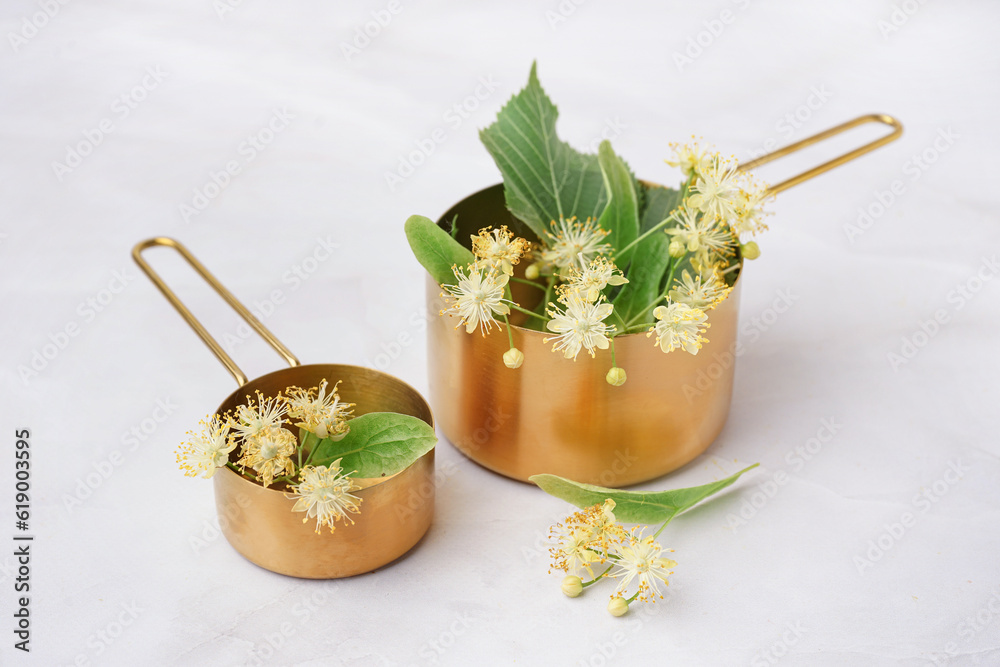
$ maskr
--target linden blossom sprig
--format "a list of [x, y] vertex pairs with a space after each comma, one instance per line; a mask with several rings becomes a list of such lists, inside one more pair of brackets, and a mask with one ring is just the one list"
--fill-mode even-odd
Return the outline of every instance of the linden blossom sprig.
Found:
[[[562, 593], [573, 598], [580, 596], [585, 589], [606, 578], [615, 579], [618, 583], [608, 602], [608, 612], [615, 616], [623, 616], [634, 601], [651, 602], [665, 598], [659, 587], [667, 587], [677, 562], [665, 555], [674, 551], [663, 547], [655, 540], [675, 517], [712, 495], [730, 486], [742, 475], [759, 464], [754, 464], [725, 479], [697, 487], [657, 492], [623, 491], [579, 483], [552, 475], [535, 475], [529, 479], [549, 494], [582, 508], [550, 529], [552, 569], [562, 570], [566, 575], [561, 582]], [[645, 524], [627, 528], [622, 523], [661, 524], [653, 535], [644, 536]], [[595, 576], [594, 567], [606, 564], [606, 568]], [[581, 573], [586, 573], [590, 580], [583, 581]], [[633, 583], [637, 588], [629, 595]]]
[[[337, 521], [353, 522], [349, 515], [359, 513], [361, 499], [349, 492], [358, 488], [354, 477], [375, 478], [396, 474], [432, 448], [437, 441], [433, 429], [417, 417], [387, 412], [353, 416], [353, 404], [342, 402], [335, 383], [332, 387], [324, 380], [311, 390], [291, 386], [275, 397], [266, 398], [259, 391], [233, 412], [211, 416], [201, 422], [201, 431], [191, 434], [177, 452], [177, 460], [186, 475], [210, 478], [224, 465], [243, 478], [266, 487], [278, 487], [295, 501], [291, 511], [305, 513], [304, 523], [314, 518], [317, 534], [325, 525], [333, 533]], [[238, 445], [241, 449], [235, 462], [230, 459]], [[298, 427], [298, 438], [293, 433], [289, 427]]]

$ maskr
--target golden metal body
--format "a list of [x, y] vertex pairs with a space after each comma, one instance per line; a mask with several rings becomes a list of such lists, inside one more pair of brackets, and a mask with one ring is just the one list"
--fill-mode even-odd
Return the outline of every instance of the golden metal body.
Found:
[[[433, 449], [403, 471], [390, 477], [358, 480], [361, 513], [353, 516], [354, 524], [338, 522], [335, 532], [314, 533], [316, 520], [302, 521], [304, 514], [291, 511], [294, 501], [279, 490], [263, 487], [226, 468], [219, 469], [213, 478], [220, 527], [230, 544], [248, 560], [271, 571], [296, 577], [320, 579], [345, 577], [372, 571], [397, 559], [418, 543], [432, 522], [435, 494]], [[375, 370], [349, 365], [300, 365], [297, 359], [218, 282], [184, 246], [172, 239], [156, 238], [139, 243], [132, 251], [135, 260], [241, 385], [219, 406], [217, 413], [233, 410], [257, 391], [271, 397], [290, 386], [314, 387], [322, 380], [341, 381], [340, 394], [356, 405], [355, 414], [388, 411], [415, 416], [434, 426], [430, 408], [416, 390], [398, 379]], [[140, 252], [155, 245], [175, 248], [195, 269], [292, 366], [247, 382], [246, 376], [142, 257]]]
[[[564, 358], [543, 341], [547, 334], [517, 326], [512, 316], [513, 344], [526, 355], [522, 368], [513, 371], [504, 366], [501, 355], [510, 347], [505, 333], [496, 331], [485, 337], [454, 328], [456, 322], [447, 317], [432, 318], [428, 332], [430, 395], [443, 433], [463, 454], [492, 471], [524, 482], [533, 474], [548, 473], [602, 486], [619, 487], [651, 480], [685, 465], [706, 450], [724, 426], [729, 411], [737, 349], [740, 275], [735, 286], [728, 299], [708, 313], [708, 341], [696, 356], [679, 350], [666, 355], [643, 333], [625, 335], [615, 338], [617, 365], [627, 370], [627, 383], [616, 388], [606, 383], [605, 374], [612, 365], [610, 351], [599, 351], [595, 360], [582, 353], [576, 362]], [[467, 197], [443, 215], [438, 223], [447, 227], [457, 214], [458, 238], [464, 242], [483, 227], [506, 225], [517, 234], [532, 236], [529, 230], [507, 212], [501, 183]], [[867, 122], [880, 122], [895, 128], [890, 134], [770, 188], [770, 193], [778, 193], [898, 138], [903, 128], [893, 117], [875, 114], [858, 118], [741, 166], [750, 169]], [[529, 287], [512, 282], [514, 301], [529, 306], [538, 295]], [[431, 310], [444, 309], [440, 286], [428, 279], [427, 298]]]

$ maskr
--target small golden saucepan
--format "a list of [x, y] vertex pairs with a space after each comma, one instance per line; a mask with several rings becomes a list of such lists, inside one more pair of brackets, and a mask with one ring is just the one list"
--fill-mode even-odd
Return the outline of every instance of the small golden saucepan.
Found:
[[[696, 356], [676, 351], [665, 356], [642, 332], [615, 338], [617, 365], [627, 370], [627, 383], [615, 388], [604, 380], [611, 363], [610, 350], [599, 351], [596, 359], [569, 360], [551, 352], [543, 340], [547, 334], [512, 325], [513, 344], [525, 354], [524, 365], [511, 371], [500, 361], [509, 346], [507, 335], [468, 335], [447, 318], [432, 318], [428, 333], [430, 395], [445, 436], [467, 457], [493, 471], [525, 482], [533, 474], [551, 473], [582, 482], [617, 487], [654, 479], [686, 464], [706, 450], [723, 428], [730, 408], [737, 343], [740, 280], [727, 299], [709, 313], [709, 340]], [[519, 235], [533, 238], [533, 234], [506, 209], [502, 185], [494, 185], [462, 200], [443, 215], [438, 224], [447, 230], [457, 215], [458, 237], [464, 243], [481, 228], [506, 226]], [[865, 123], [874, 122], [891, 126], [891, 133], [768, 189], [776, 194], [897, 139], [903, 126], [892, 116], [874, 114], [859, 117], [740, 166], [748, 170]], [[512, 282], [514, 300], [531, 308], [538, 292]], [[444, 308], [440, 286], [428, 278], [427, 295], [430, 311]]]
[[[338, 578], [369, 572], [389, 563], [407, 553], [425, 534], [431, 523], [434, 506], [434, 449], [402, 471], [390, 477], [356, 480], [362, 489], [353, 493], [363, 500], [354, 524], [338, 522], [335, 532], [314, 533], [314, 522], [302, 523], [302, 513], [292, 512], [293, 501], [280, 490], [263, 487], [223, 467], [213, 477], [220, 526], [229, 543], [248, 560], [271, 571], [297, 577], [317, 579]], [[340, 380], [340, 395], [356, 405], [355, 414], [390, 411], [414, 416], [433, 426], [431, 409], [415, 389], [390, 375], [366, 368], [347, 365], [300, 365], [296, 357], [261, 324], [180, 242], [161, 236], [138, 243], [131, 252], [135, 261], [235, 378], [240, 387], [222, 402], [216, 412], [221, 414], [235, 409], [258, 391], [270, 398], [290, 386], [313, 387], [325, 379], [332, 384]], [[153, 246], [173, 247], [249, 325], [292, 366], [249, 381], [236, 364], [142, 257], [142, 251]], [[232, 461], [238, 457], [238, 450], [233, 450]]]

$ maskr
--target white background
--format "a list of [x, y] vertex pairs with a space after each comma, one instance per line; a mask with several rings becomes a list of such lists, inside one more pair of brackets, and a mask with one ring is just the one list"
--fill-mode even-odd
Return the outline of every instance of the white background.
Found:
[[[562, 2], [449, 3], [401, 0], [400, 11], [356, 54], [343, 49], [386, 3], [245, 2], [122, 2], [69, 0], [45, 20], [41, 0], [4, 2], [0, 51], [0, 276], [3, 291], [0, 540], [11, 535], [14, 428], [31, 428], [33, 461], [32, 654], [13, 651], [13, 557], [0, 546], [0, 659], [4, 664], [587, 665], [925, 665], [951, 651], [954, 665], [1000, 664], [1000, 445], [997, 440], [999, 294], [997, 165], [1000, 7], [990, 2], [877, 2]], [[375, 574], [323, 584], [277, 576], [247, 563], [215, 533], [211, 483], [182, 477], [172, 452], [187, 431], [234, 389], [234, 383], [128, 258], [131, 245], [154, 234], [179, 237], [243, 300], [256, 309], [278, 289], [281, 302], [266, 322], [305, 362], [377, 364], [425, 391], [422, 273], [406, 246], [401, 223], [413, 212], [436, 218], [456, 201], [500, 177], [476, 134], [525, 80], [536, 57], [542, 82], [561, 109], [560, 133], [581, 148], [608, 134], [641, 178], [672, 183], [667, 144], [696, 134], [741, 157], [806, 136], [865, 112], [892, 112], [907, 125], [902, 140], [780, 196], [743, 288], [744, 343], [728, 426], [705, 456], [645, 489], [705, 484], [758, 460], [762, 466], [726, 493], [678, 520], [661, 536], [679, 562], [668, 600], [617, 620], [604, 611], [610, 584], [572, 600], [563, 597], [539, 547], [547, 527], [570, 508], [536, 489], [489, 474], [441, 442], [437, 514], [432, 530], [411, 556]], [[151, 258], [215, 333], [234, 335], [237, 319], [167, 251]], [[873, 127], [762, 172], [772, 182], [881, 132]], [[251, 377], [279, 367], [280, 361], [256, 340], [229, 347]], [[181, 210], [233, 159], [242, 171], [187, 221]], [[439, 127], [445, 140], [393, 189], [385, 178]], [[251, 162], [240, 144], [265, 128], [277, 109], [295, 116]], [[112, 130], [68, 173], [57, 166], [103, 123]], [[824, 418], [841, 426], [808, 462], [794, 453], [818, 433]], [[755, 325], [782, 289], [792, 291], [794, 306], [768, 325]], [[339, 247], [327, 261], [313, 262], [320, 238]], [[908, 511], [916, 522], [900, 534], [894, 527]], [[858, 209], [874, 212], [862, 230]], [[392, 346], [404, 331], [416, 342]]]

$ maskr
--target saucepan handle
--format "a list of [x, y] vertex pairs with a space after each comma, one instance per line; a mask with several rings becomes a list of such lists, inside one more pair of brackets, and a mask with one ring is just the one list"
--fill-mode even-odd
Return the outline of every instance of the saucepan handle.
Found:
[[175, 249], [200, 276], [274, 349], [292, 366], [298, 366], [300, 362], [266, 327], [193, 256], [184, 245], [174, 239], [165, 237], [156, 237], [138, 243], [132, 250], [133, 259], [227, 369], [241, 386], [245, 385], [249, 380], [228, 354], [181, 301], [173, 291], [142, 257], [142, 251], [155, 246], [163, 246]]
[[903, 125], [895, 118], [886, 114], [868, 114], [851, 120], [745, 163], [740, 164], [739, 169], [744, 172], [792, 153], [863, 124], [874, 122], [883, 124], [893, 128], [891, 132], [869, 143], [768, 188], [767, 195], [773, 195], [788, 189], [859, 157], [899, 138], [903, 131]]

